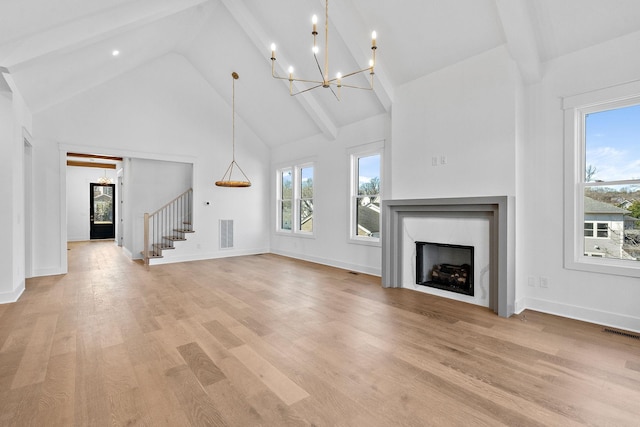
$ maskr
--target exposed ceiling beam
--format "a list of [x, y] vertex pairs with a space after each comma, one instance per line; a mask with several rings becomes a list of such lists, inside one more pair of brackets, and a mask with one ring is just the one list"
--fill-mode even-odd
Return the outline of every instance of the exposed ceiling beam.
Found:
[[[266, 32], [260, 23], [248, 9], [242, 0], [221, 0], [222, 2], [259, 51], [265, 52], [265, 60], [268, 60], [268, 42], [269, 38]], [[337, 138], [338, 130], [336, 125], [316, 100], [310, 96], [296, 96], [295, 98], [300, 104], [310, 117], [327, 137], [333, 139]], [[279, 53], [279, 60], [275, 62], [280, 76], [289, 74], [279, 64], [288, 63], [284, 57]], [[288, 90], [289, 82], [286, 80], [281, 80]]]
[[531, 14], [527, 0], [495, 0], [507, 42], [508, 49], [512, 57], [517, 63], [522, 75], [523, 79], [526, 83], [532, 83], [539, 82], [542, 78], [542, 70], [541, 61], [534, 30], [531, 20]]
[[0, 60], [9, 70], [14, 71], [34, 64], [56, 53], [61, 53], [77, 49], [156, 21], [204, 3], [209, 0], [137, 0], [123, 3], [119, 6], [40, 32], [24, 38], [12, 41], [0, 46]]
[[114, 164], [87, 162], [79, 161], [67, 160], [67, 166], [84, 167], [88, 167], [106, 169], [116, 169], [116, 165]]
[[[335, 2], [330, 5], [329, 16], [331, 21], [340, 35], [351, 55], [364, 68], [371, 58], [371, 47], [358, 41], [362, 40], [370, 40], [369, 36], [374, 28], [367, 29], [360, 15], [351, 1], [343, 1], [341, 2]], [[393, 98], [393, 89], [384, 72], [383, 60], [379, 60], [384, 57], [384, 44], [381, 44], [376, 63], [375, 74], [374, 92], [387, 113], [390, 111]], [[318, 0], [324, 9], [326, 4], [324, 0]]]
[[66, 157], [78, 157], [82, 158], [99, 159], [106, 160], [121, 161], [124, 159], [121, 157], [102, 155], [92, 154], [76, 153], [68, 152]]

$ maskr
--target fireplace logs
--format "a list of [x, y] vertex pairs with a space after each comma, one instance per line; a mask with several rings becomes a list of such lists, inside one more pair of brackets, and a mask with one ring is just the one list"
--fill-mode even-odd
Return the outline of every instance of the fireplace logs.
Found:
[[467, 287], [469, 278], [470, 265], [466, 264], [461, 265], [441, 264], [437, 264], [432, 267], [431, 280], [434, 282], [451, 286]]

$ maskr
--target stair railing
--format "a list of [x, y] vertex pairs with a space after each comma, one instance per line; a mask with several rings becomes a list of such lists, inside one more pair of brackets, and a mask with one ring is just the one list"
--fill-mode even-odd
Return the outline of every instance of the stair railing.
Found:
[[184, 240], [179, 238], [183, 233], [192, 231], [193, 190], [190, 188], [151, 214], [147, 213], [144, 214], [144, 242], [143, 253], [144, 263], [148, 266], [150, 258], [157, 257], [161, 254], [162, 248], [172, 247], [172, 240]]

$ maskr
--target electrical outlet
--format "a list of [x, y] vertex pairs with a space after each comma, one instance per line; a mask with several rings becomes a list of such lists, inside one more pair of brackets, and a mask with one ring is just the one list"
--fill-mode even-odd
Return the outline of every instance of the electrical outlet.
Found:
[[540, 277], [539, 286], [542, 288], [548, 288], [548, 278], [546, 277]]
[[529, 276], [528, 279], [528, 286], [533, 287], [537, 286], [536, 285], [536, 278], [533, 276]]

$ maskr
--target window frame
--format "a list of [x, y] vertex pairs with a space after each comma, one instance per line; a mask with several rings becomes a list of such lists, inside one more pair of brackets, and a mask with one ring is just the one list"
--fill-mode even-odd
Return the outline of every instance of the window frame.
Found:
[[[276, 231], [282, 233], [290, 233], [295, 228], [294, 223], [293, 209], [294, 197], [293, 191], [294, 179], [294, 170], [288, 166], [276, 170], [277, 193], [276, 200]], [[287, 198], [286, 201], [290, 202], [292, 206], [291, 209], [291, 228], [287, 229], [282, 227], [283, 223], [282, 207], [285, 200], [283, 196], [283, 174], [287, 172], [291, 172], [292, 190], [291, 199]]]
[[[316, 190], [316, 183], [315, 179], [316, 169], [315, 161], [306, 161], [304, 162], [296, 162], [296, 164], [283, 166], [276, 169], [276, 233], [288, 236], [315, 237], [316, 222], [315, 213], [315, 205], [313, 211], [313, 225], [312, 231], [301, 230], [301, 210], [300, 205], [302, 200], [302, 169], [312, 168], [313, 196], [310, 200], [315, 200]], [[291, 229], [282, 228], [282, 203], [284, 200], [282, 197], [282, 174], [287, 171], [291, 171], [292, 193], [292, 198], [286, 200], [291, 202]]]
[[[357, 227], [357, 205], [359, 196], [359, 159], [376, 155], [380, 155], [380, 171], [379, 169], [380, 189], [378, 195], [381, 201], [383, 200], [384, 188], [384, 141], [380, 141], [362, 146], [356, 147], [349, 151], [350, 184], [349, 197], [349, 210], [350, 216], [348, 234], [348, 239], [349, 243], [359, 244], [373, 246], [381, 246], [381, 237], [360, 236], [355, 231]], [[380, 213], [380, 231], [382, 223], [382, 210]]]
[[[585, 256], [584, 240], [585, 229], [584, 198], [585, 188], [595, 185], [585, 181], [586, 160], [585, 155], [585, 118], [588, 114], [631, 106], [640, 104], [640, 81], [638, 81], [563, 98], [564, 124], [564, 265], [566, 269], [634, 277], [640, 277], [640, 261], [634, 261], [593, 256]], [[634, 183], [634, 179], [624, 181], [598, 182], [597, 185], [614, 185]], [[594, 238], [598, 238], [596, 226], [594, 224]]]

